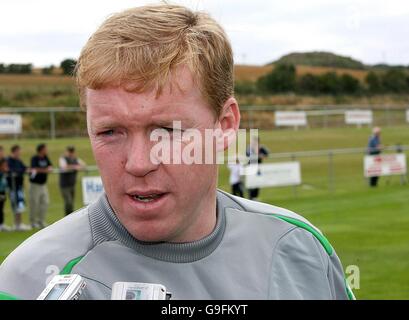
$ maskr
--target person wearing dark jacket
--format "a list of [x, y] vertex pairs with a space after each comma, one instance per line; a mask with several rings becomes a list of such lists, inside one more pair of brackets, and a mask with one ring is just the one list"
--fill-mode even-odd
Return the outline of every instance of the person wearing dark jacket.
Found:
[[6, 200], [6, 195], [7, 185], [6, 174], [8, 170], [7, 163], [6, 159], [4, 157], [0, 156], [0, 232], [5, 231], [11, 231], [10, 227], [4, 224], [4, 207]]
[[[368, 147], [367, 151], [368, 155], [377, 155], [381, 154], [382, 148], [381, 142], [380, 138], [381, 130], [378, 126], [373, 129], [373, 133], [369, 139], [368, 143]], [[373, 176], [369, 178], [369, 183], [370, 187], [376, 187], [378, 183], [379, 177], [380, 176]]]
[[22, 223], [22, 214], [26, 210], [24, 190], [24, 175], [27, 171], [27, 167], [23, 162], [20, 157], [21, 153], [21, 149], [19, 145], [13, 145], [11, 149], [11, 155], [7, 158], [8, 168], [8, 172], [7, 181], [9, 188], [9, 196], [12, 210], [14, 214], [14, 231], [27, 231], [31, 229], [31, 227]]
[[68, 146], [64, 155], [60, 157], [59, 162], [60, 173], [59, 180], [60, 191], [64, 201], [64, 205], [65, 215], [67, 215], [74, 211], [75, 195], [75, 190], [77, 175], [78, 170], [85, 169], [85, 162], [78, 158], [75, 153], [75, 148], [72, 146]]

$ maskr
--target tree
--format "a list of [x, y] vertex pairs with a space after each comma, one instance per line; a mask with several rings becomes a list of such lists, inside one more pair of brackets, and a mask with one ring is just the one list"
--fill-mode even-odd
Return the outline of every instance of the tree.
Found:
[[372, 71], [370, 71], [367, 75], [365, 79], [365, 83], [366, 82], [368, 87], [368, 91], [371, 93], [381, 93], [383, 90], [381, 79], [378, 75], [378, 74]]
[[250, 81], [236, 81], [235, 84], [235, 94], [248, 95], [257, 93], [257, 88], [254, 82]]
[[340, 80], [341, 92], [345, 94], [357, 94], [361, 92], [362, 88], [360, 83], [359, 80], [348, 74], [343, 74], [340, 78]]
[[32, 73], [32, 64], [10, 64], [5, 67], [5, 72], [11, 74], [28, 74]]
[[54, 65], [50, 65], [50, 66], [42, 68], [42, 74], [47, 75], [49, 75], [53, 73], [54, 69]]
[[341, 93], [342, 89], [342, 87], [340, 79], [335, 72], [329, 72], [324, 74], [319, 77], [320, 81], [320, 92], [324, 94], [333, 94], [335, 95]]
[[60, 66], [62, 70], [64, 75], [73, 75], [73, 74], [77, 61], [73, 59], [66, 59], [61, 62]]
[[409, 89], [407, 84], [406, 75], [404, 71], [400, 69], [391, 69], [386, 72], [382, 77], [382, 85], [388, 93], [389, 92], [396, 93], [400, 93], [407, 92]]
[[295, 91], [296, 87], [296, 70], [294, 65], [284, 64], [278, 64], [272, 71], [266, 75], [258, 79], [257, 84], [260, 89], [266, 92], [276, 93], [281, 92], [286, 92]]
[[320, 88], [321, 86], [319, 77], [316, 76], [310, 73], [308, 73], [301, 76], [298, 81], [297, 88], [300, 93], [309, 94], [313, 94], [315, 95], [320, 93]]

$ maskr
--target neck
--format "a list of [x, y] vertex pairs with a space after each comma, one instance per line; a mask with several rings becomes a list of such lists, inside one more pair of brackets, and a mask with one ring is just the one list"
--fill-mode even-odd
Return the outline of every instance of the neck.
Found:
[[175, 243], [181, 243], [192, 242], [197, 241], [206, 237], [213, 232], [217, 221], [216, 204], [216, 188], [213, 186], [201, 200], [201, 205], [196, 209], [194, 215], [193, 213], [191, 217], [192, 223], [188, 224], [184, 232], [181, 232], [181, 234], [171, 238], [166, 242]]
[[213, 178], [207, 189], [204, 193], [194, 211], [190, 216], [190, 222], [186, 224], [186, 228], [177, 235], [166, 241], [168, 242], [174, 243], [191, 242], [196, 241], [204, 238], [213, 232], [217, 222], [217, 205], [216, 205], [218, 177], [218, 168], [217, 166], [213, 173]]

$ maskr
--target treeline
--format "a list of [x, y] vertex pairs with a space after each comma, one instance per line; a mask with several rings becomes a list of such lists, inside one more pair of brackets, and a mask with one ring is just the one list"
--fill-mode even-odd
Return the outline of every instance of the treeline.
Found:
[[31, 74], [32, 72], [32, 64], [11, 64], [7, 65], [2, 63], [0, 63], [0, 74]]
[[301, 76], [297, 76], [295, 66], [291, 64], [278, 64], [271, 72], [261, 77], [255, 82], [236, 82], [236, 93], [245, 95], [248, 94], [267, 94], [290, 93], [290, 92], [308, 95], [349, 95], [372, 94], [397, 93], [409, 93], [409, 74], [403, 70], [398, 68], [380, 72], [369, 71], [363, 83], [353, 76], [349, 74], [343, 74], [339, 75], [334, 72], [329, 72], [321, 74], [314, 74], [308, 73]]
[[[33, 64], [8, 64], [0, 63], [0, 74], [33, 74]], [[74, 71], [76, 64], [76, 60], [72, 59], [64, 59], [59, 66], [63, 75], [72, 75]], [[56, 68], [54, 65], [50, 65], [41, 69], [41, 73], [46, 75], [53, 74]]]

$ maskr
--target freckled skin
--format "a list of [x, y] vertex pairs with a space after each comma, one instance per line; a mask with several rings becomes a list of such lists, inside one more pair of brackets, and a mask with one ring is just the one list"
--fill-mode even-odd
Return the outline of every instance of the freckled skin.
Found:
[[[123, 225], [137, 240], [148, 241], [185, 242], [198, 240], [210, 234], [216, 224], [216, 191], [218, 170], [216, 164], [153, 164], [150, 160], [150, 152], [153, 142], [149, 138], [152, 130], [170, 124], [174, 121], [182, 121], [182, 129], [195, 128], [202, 132], [206, 129], [238, 130], [240, 116], [236, 100], [232, 97], [227, 100], [219, 117], [216, 118], [194, 82], [190, 72], [185, 68], [180, 67], [170, 81], [173, 82], [177, 79], [180, 90], [168, 83], [159, 97], [153, 92], [131, 93], [119, 88], [107, 88], [96, 90], [87, 89], [86, 96], [88, 130], [94, 155], [101, 175], [109, 202]], [[134, 190], [159, 190], [167, 194], [159, 207], [154, 210], [136, 210], [127, 192]]]

